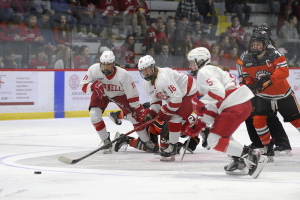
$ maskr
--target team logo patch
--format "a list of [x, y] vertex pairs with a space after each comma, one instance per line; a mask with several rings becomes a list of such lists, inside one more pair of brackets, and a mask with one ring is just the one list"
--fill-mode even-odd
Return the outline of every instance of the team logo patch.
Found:
[[248, 63], [247, 62], [246, 67], [252, 66], [252, 63]]
[[263, 76], [267, 75], [271, 75], [272, 73], [268, 71], [262, 70], [260, 70], [256, 72], [255, 76], [256, 80], [260, 80]]
[[71, 75], [71, 76], [69, 80], [69, 85], [72, 90], [76, 90], [79, 86], [80, 80], [79, 82], [79, 77], [75, 74]]
[[154, 93], [154, 90], [150, 92], [150, 95]]

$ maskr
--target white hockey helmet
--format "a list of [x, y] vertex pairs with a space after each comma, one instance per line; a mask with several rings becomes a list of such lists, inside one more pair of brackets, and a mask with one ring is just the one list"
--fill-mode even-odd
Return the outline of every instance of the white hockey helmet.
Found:
[[104, 51], [101, 56], [100, 59], [100, 63], [114, 63], [115, 61], [115, 56], [113, 52], [109, 50], [110, 51]]
[[113, 69], [111, 70], [106, 69], [105, 71], [102, 67], [103, 62], [104, 63], [112, 63], [114, 67], [115, 57], [113, 52], [109, 50], [110, 51], [104, 51], [100, 57], [100, 68], [101, 72], [105, 75], [109, 75], [113, 73], [114, 71]]
[[[188, 60], [191, 61], [195, 61], [195, 62], [198, 67], [198, 70], [201, 67], [206, 65], [210, 63], [211, 61], [211, 55], [208, 49], [203, 47], [199, 47], [190, 51], [187, 57]], [[199, 61], [202, 60], [203, 60], [203, 63], [200, 64]]]
[[[156, 67], [155, 65], [156, 63], [152, 56], [148, 55], [144, 56], [139, 59], [138, 65], [138, 68], [142, 77], [143, 78], [148, 81], [150, 81], [152, 78], [154, 74], [154, 71]], [[153, 72], [151, 76], [148, 76], [146, 78], [142, 72], [143, 69], [148, 68], [146, 67], [151, 67]]]

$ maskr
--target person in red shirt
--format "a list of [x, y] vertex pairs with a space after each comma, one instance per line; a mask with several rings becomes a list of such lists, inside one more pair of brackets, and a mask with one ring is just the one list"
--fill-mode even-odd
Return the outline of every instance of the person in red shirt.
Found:
[[220, 48], [219, 44], [215, 43], [214, 42], [211, 46], [210, 52], [211, 54], [211, 63], [216, 65], [220, 65], [221, 64], [219, 54]]
[[133, 35], [128, 35], [125, 40], [123, 45], [121, 47], [123, 56], [125, 59], [125, 68], [137, 68], [136, 64], [135, 63], [135, 39]]
[[17, 0], [0, 0], [0, 22], [2, 22], [6, 21], [13, 15], [17, 16], [21, 18], [21, 20], [23, 20], [23, 16], [22, 15], [24, 11], [19, 1]]
[[229, 54], [227, 53], [223, 55], [222, 63], [223, 65], [228, 67], [229, 68], [236, 68], [236, 64], [238, 59], [237, 53], [238, 51], [238, 47], [236, 46], [231, 46], [230, 48], [230, 52]]
[[21, 21], [21, 18], [16, 15], [12, 15], [6, 22], [2, 22], [0, 25], [0, 40], [2, 44], [3, 51], [8, 50], [6, 49], [11, 49], [14, 53], [23, 55], [22, 56], [21, 67], [27, 68], [28, 62], [28, 52], [27, 43], [23, 42], [26, 39], [23, 34], [24, 34], [20, 26], [19, 25]]
[[204, 47], [209, 50], [210, 50], [210, 45], [208, 43], [209, 40], [208, 35], [207, 33], [203, 33], [201, 36], [200, 41], [196, 41], [194, 44], [194, 48], [200, 47]]
[[66, 46], [72, 47], [76, 46], [75, 45], [71, 43], [71, 32], [67, 23], [67, 16], [63, 14], [62, 14], [60, 18], [60, 23], [56, 26], [53, 28], [53, 32], [56, 44], [62, 44]]
[[74, 59], [74, 69], [88, 69], [89, 67], [90, 58], [89, 53], [89, 47], [86, 45], [82, 45], [79, 50], [80, 55], [77, 55]]
[[231, 18], [231, 22], [232, 22], [231, 26], [227, 27], [226, 31], [229, 36], [233, 36], [236, 37], [237, 42], [238, 41], [242, 41], [243, 39], [244, 33], [245, 35], [245, 30], [240, 26], [238, 17], [237, 15], [233, 15]]
[[162, 17], [157, 17], [156, 22], [157, 23], [153, 23], [146, 32], [144, 40], [142, 44], [142, 49], [145, 50], [147, 46], [152, 45], [153, 45], [156, 43], [165, 42], [163, 43], [168, 43], [169, 41], [165, 33], [165, 26], [164, 26]]
[[28, 68], [31, 69], [48, 69], [49, 67], [47, 61], [45, 59], [45, 51], [43, 47], [38, 47], [36, 50], [37, 54], [36, 52], [36, 57], [32, 59], [30, 63]]
[[117, 0], [101, 0], [103, 1], [99, 1], [99, 3], [96, 7], [100, 9], [100, 16], [102, 20], [102, 21], [100, 24], [100, 28], [99, 32], [101, 33], [104, 29], [106, 26], [107, 35], [111, 35], [112, 31], [112, 27], [113, 19], [116, 18], [116, 17], [119, 12], [119, 5]]

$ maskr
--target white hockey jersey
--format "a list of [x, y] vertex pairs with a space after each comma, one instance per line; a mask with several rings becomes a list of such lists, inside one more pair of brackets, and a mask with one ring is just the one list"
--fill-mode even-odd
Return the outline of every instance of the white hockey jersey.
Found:
[[150, 96], [150, 105], [151, 103], [150, 109], [154, 110], [157, 113], [161, 107], [163, 99], [167, 102], [168, 109], [175, 111], [181, 106], [182, 100], [183, 97], [192, 95], [197, 92], [196, 84], [196, 80], [184, 74], [172, 69], [168, 68], [161, 68], [157, 67], [158, 69], [158, 74], [156, 79], [154, 85], [151, 85], [151, 81], [144, 81], [143, 85], [144, 89]]
[[134, 108], [138, 108], [140, 106], [139, 99], [139, 94], [134, 82], [133, 81], [131, 76], [127, 71], [123, 69], [118, 67], [114, 67], [115, 69], [114, 73], [111, 76], [105, 75], [101, 72], [99, 63], [96, 63], [89, 67], [88, 71], [82, 79], [80, 83], [80, 85], [82, 89], [82, 91], [88, 94], [92, 94], [93, 92], [91, 90], [91, 85], [97, 80], [103, 84], [105, 95], [112, 98], [118, 96], [126, 95], [129, 102], [130, 106]]
[[246, 86], [237, 86], [235, 81], [235, 77], [232, 76], [229, 72], [225, 71], [218, 67], [210, 65], [206, 65], [199, 70], [197, 76], [197, 88], [199, 93], [203, 96], [200, 101], [206, 104], [207, 111], [201, 119], [201, 120], [209, 125], [213, 123], [215, 117], [222, 112], [225, 108], [240, 104], [245, 102], [254, 97], [254, 96], [250, 89]]

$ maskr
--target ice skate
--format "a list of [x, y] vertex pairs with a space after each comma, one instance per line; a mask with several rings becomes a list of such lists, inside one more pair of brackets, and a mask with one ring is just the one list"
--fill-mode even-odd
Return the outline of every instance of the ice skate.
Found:
[[156, 153], [159, 149], [160, 148], [156, 145], [149, 139], [147, 142], [143, 142], [142, 140], [142, 142], [144, 146], [147, 150], [148, 151]]
[[280, 146], [276, 146], [274, 149], [274, 152], [276, 157], [279, 156], [291, 156], [293, 155], [291, 151], [291, 149], [287, 149]]
[[161, 152], [161, 157], [160, 161], [166, 162], [170, 162], [175, 161], [175, 156], [177, 152], [177, 144], [173, 144], [169, 143], [167, 148]]
[[[102, 146], [104, 146], [107, 145], [107, 147], [104, 148], [104, 149], [102, 149], [102, 151], [104, 154], [111, 154], [112, 153], [112, 144], [109, 144], [109, 143], [111, 143], [110, 136], [109, 135], [107, 139], [103, 140], [100, 144], [101, 145], [103, 143], [103, 145]], [[108, 146], [107, 144], [109, 144]]]
[[270, 143], [266, 146], [264, 146], [264, 148], [261, 152], [263, 153], [261, 154], [267, 156], [268, 160], [267, 162], [274, 162], [274, 154], [275, 156], [273, 147], [274, 145], [274, 141], [276, 140], [272, 139], [271, 139]]
[[232, 158], [230, 155], [231, 159], [231, 160], [229, 164], [225, 166], [224, 167], [225, 173], [229, 175], [248, 175], [249, 170], [246, 165], [243, 158], [236, 157], [232, 156]]
[[249, 170], [248, 175], [252, 176], [253, 178], [257, 178], [261, 172], [265, 164], [268, 160], [267, 156], [261, 155], [262, 154], [258, 151], [251, 149], [247, 148], [249, 147], [244, 147], [243, 153], [248, 152], [241, 157], [245, 159], [244, 160]]
[[121, 111], [116, 111], [118, 112], [113, 112], [107, 113], [107, 115], [115, 124], [120, 125], [122, 124], [122, 122], [120, 118], [119, 117]]
[[131, 139], [132, 139], [132, 137], [126, 136], [124, 138], [124, 134], [121, 134], [117, 132], [115, 138], [116, 139], [120, 137], [123, 137], [117, 141], [113, 147], [114, 151], [117, 152], [121, 149], [122, 149], [123, 147], [124, 151], [126, 151]]

